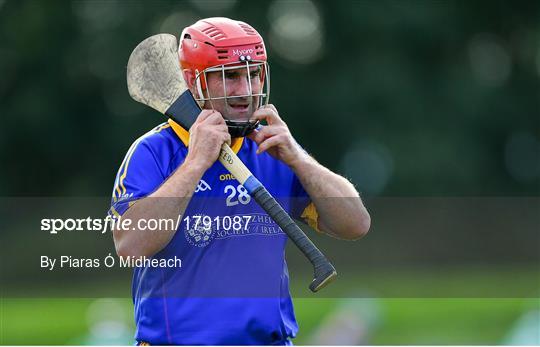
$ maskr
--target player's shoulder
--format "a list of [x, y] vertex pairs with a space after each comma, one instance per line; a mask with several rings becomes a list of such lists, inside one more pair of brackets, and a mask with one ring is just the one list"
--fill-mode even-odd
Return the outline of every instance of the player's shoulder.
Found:
[[176, 151], [180, 145], [182, 145], [181, 141], [179, 141], [171, 126], [167, 121], [158, 125], [141, 136], [135, 141], [135, 144], [144, 146], [149, 148], [154, 151], [162, 152], [164, 150]]
[[128, 151], [125, 158], [133, 163], [144, 162], [151, 158], [158, 163], [164, 171], [170, 164], [173, 159], [181, 152], [184, 145], [177, 136], [169, 123], [163, 123], [156, 126], [139, 137], [133, 142]]

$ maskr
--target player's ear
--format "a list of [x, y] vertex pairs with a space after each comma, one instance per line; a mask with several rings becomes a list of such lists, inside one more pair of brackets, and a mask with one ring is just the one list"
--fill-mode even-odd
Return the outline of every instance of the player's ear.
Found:
[[189, 89], [193, 92], [197, 91], [196, 90], [196, 88], [194, 88], [195, 80], [195, 75], [192, 70], [188, 69], [183, 69], [182, 72], [185, 80], [187, 84]]

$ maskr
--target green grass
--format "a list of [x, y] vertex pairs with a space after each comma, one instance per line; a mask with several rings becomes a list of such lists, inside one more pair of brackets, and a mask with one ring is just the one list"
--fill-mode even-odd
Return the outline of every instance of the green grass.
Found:
[[517, 319], [530, 301], [523, 299], [429, 299], [425, 300], [403, 299], [385, 300], [386, 315], [387, 319], [374, 336], [373, 343], [378, 344], [456, 344], [499, 344], [507, 333], [513, 322]]
[[87, 299], [67, 299], [50, 298], [46, 299], [3, 299], [1, 303], [1, 314], [0, 319], [1, 323], [0, 344], [11, 344], [15, 345], [22, 344], [67, 344], [71, 338], [83, 335], [87, 332], [85, 314], [91, 300]]
[[[527, 299], [378, 299], [380, 318], [373, 326], [369, 342], [373, 344], [395, 345], [400, 344], [500, 344], [511, 326], [524, 310], [539, 306], [538, 301]], [[87, 309], [94, 299], [44, 299], [3, 299], [1, 307], [1, 344], [55, 344], [84, 343], [88, 330], [86, 319]], [[303, 299], [295, 299], [295, 306], [300, 327], [300, 332], [294, 344], [304, 344], [309, 342], [309, 336], [319, 326], [321, 319], [334, 309], [339, 299]], [[119, 299], [119, 303], [129, 312], [133, 309], [129, 299]], [[125, 323], [133, 327], [128, 317]], [[132, 344], [131, 340], [127, 339], [125, 344]]]
[[[374, 323], [368, 340], [370, 344], [378, 345], [429, 344], [500, 344], [517, 318], [526, 310], [540, 307], [540, 302], [528, 299], [401, 299], [377, 299], [380, 315], [378, 322]], [[302, 344], [309, 343], [309, 336], [319, 324], [319, 318], [333, 309], [336, 299], [315, 300], [311, 299], [296, 300], [297, 317], [301, 327], [299, 337], [295, 340], [295, 344]]]
[[[377, 345], [430, 344], [501, 344], [520, 315], [531, 309], [540, 309], [540, 301], [537, 296], [539, 286], [537, 269], [508, 269], [504, 271], [490, 271], [468, 268], [451, 270], [362, 274], [362, 283], [352, 280], [360, 276], [353, 274], [343, 276], [334, 284], [324, 289], [324, 293], [312, 294], [305, 289], [310, 278], [302, 278], [293, 274], [292, 288], [295, 295], [294, 303], [300, 330], [294, 344], [305, 344], [312, 343], [311, 337], [329, 315], [337, 309], [355, 308], [361, 320], [369, 322], [368, 343]], [[65, 283], [44, 288], [28, 287], [2, 292], [19, 294], [0, 298], [0, 344], [39, 344], [44, 345], [115, 343], [131, 344], [134, 329], [131, 298], [124, 298], [130, 287], [124, 280], [111, 280], [106, 289], [124, 297], [110, 302], [101, 300], [96, 310], [96, 298], [76, 298], [77, 293], [92, 292], [97, 297], [105, 297], [107, 292], [101, 284]], [[98, 323], [108, 318], [120, 319], [126, 331], [114, 340], [107, 340], [105, 334], [94, 325], [94, 333], [88, 322], [89, 311], [98, 312]], [[495, 298], [499, 294], [516, 293], [523, 298]], [[37, 292], [46, 293], [52, 298], [33, 298]], [[367, 293], [376, 299], [351, 299]], [[480, 292], [480, 298], [466, 298]], [[436, 298], [445, 294], [454, 298]], [[113, 311], [122, 314], [111, 317]], [[116, 327], [108, 327], [114, 332]]]

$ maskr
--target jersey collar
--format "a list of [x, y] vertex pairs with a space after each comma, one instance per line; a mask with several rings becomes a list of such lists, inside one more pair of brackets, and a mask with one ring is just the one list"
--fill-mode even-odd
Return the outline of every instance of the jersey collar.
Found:
[[[187, 148], [189, 144], [189, 132], [177, 123], [175, 122], [171, 119], [169, 119], [168, 122], [169, 123], [176, 134], [184, 144]], [[237, 154], [242, 146], [244, 138], [242, 137], [240, 138], [234, 138], [232, 139], [231, 148]]]

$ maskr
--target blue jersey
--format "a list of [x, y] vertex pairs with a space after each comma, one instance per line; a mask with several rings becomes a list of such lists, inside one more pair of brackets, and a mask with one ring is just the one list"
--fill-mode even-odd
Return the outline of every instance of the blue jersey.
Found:
[[[284, 255], [287, 237], [221, 164], [217, 161], [202, 177], [183, 215], [178, 219], [181, 223], [169, 244], [152, 258], [158, 260], [177, 258], [181, 259], [181, 267], [138, 267], [134, 269], [132, 289], [136, 324], [136, 340], [156, 344], [266, 345], [271, 344], [287, 344], [296, 334], [298, 330], [289, 289], [288, 273]], [[116, 177], [110, 213], [116, 216], [122, 215], [134, 201], [152, 193], [183, 163], [188, 151], [189, 133], [174, 122], [170, 121], [157, 127], [134, 142], [127, 154]], [[233, 140], [232, 148], [255, 176], [294, 218], [304, 217], [311, 225], [316, 222], [317, 216], [308, 196], [295, 175], [289, 167], [266, 153], [256, 154], [257, 145], [248, 138]]]

